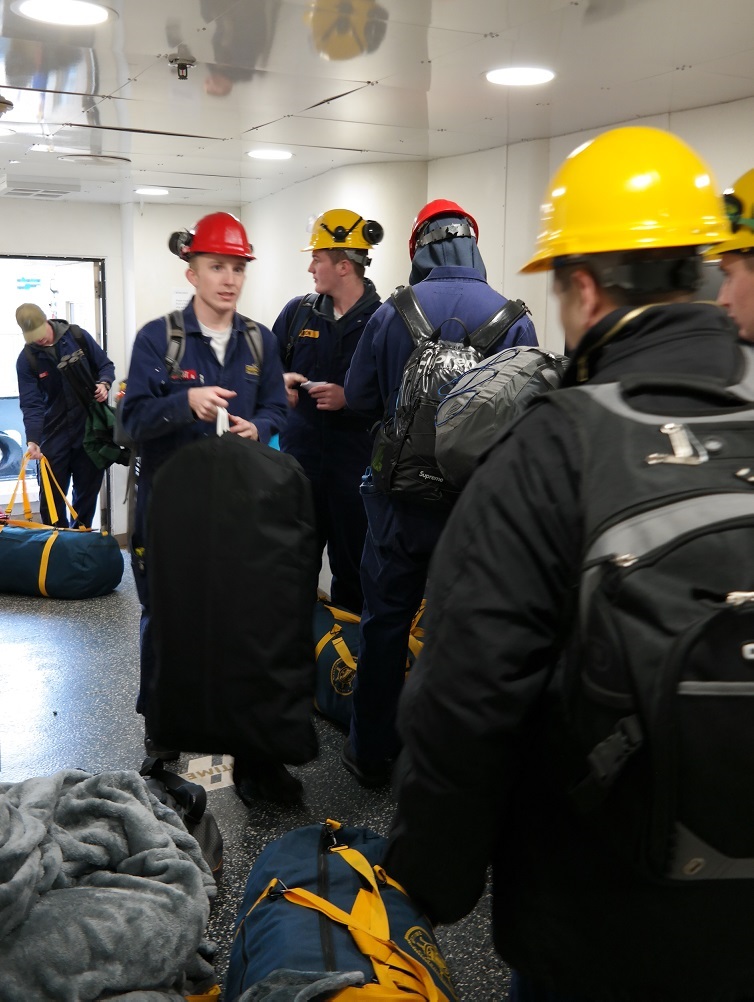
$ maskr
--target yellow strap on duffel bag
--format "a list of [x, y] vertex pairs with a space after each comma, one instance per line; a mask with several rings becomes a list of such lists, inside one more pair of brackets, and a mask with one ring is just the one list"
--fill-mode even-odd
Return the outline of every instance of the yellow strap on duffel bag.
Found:
[[368, 999], [381, 1002], [450, 1002], [449, 997], [439, 990], [429, 971], [422, 963], [400, 948], [390, 937], [389, 919], [378, 884], [389, 885], [405, 895], [403, 888], [389, 877], [381, 867], [373, 867], [360, 851], [346, 846], [334, 846], [330, 851], [337, 854], [360, 875], [362, 886], [357, 894], [351, 911], [347, 912], [326, 899], [303, 888], [287, 888], [275, 877], [267, 886], [249, 911], [253, 911], [271, 892], [284, 896], [287, 901], [318, 912], [347, 929], [359, 949], [371, 961], [377, 982], [343, 989], [332, 996], [333, 1002], [364, 1002]]

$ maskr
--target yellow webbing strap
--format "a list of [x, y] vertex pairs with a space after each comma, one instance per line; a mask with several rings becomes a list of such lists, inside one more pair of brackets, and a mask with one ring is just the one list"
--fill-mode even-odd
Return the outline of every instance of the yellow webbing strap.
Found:
[[13, 488], [8, 505], [6, 506], [5, 513], [9, 520], [15, 503], [17, 493], [20, 485], [22, 492], [23, 509], [25, 520], [31, 521], [31, 509], [25, 477], [27, 464], [30, 460], [30, 455], [27, 451], [23, 457], [18, 478]]
[[359, 623], [361, 617], [348, 611], [329, 605], [324, 606], [330, 611], [336, 621], [328, 632], [320, 639], [315, 648], [315, 660], [317, 659], [328, 643], [332, 642], [334, 648], [337, 654], [350, 669], [356, 670], [356, 661], [341, 634], [343, 629], [338, 622]]
[[57, 539], [59, 534], [58, 530], [53, 530], [46, 541], [43, 548], [40, 563], [38, 582], [40, 594], [49, 598], [46, 588], [46, 578], [52, 546]]
[[201, 994], [193, 994], [185, 996], [186, 1002], [209, 1002], [209, 1000], [219, 999], [221, 992], [219, 985], [213, 985], [208, 991]]
[[42, 485], [47, 503], [50, 517], [53, 523], [57, 522], [57, 510], [54, 501], [51, 483], [54, 485], [68, 510], [74, 522], [77, 520], [77, 513], [68, 501], [62, 489], [53, 474], [48, 461], [46, 457], [41, 456], [39, 462]]

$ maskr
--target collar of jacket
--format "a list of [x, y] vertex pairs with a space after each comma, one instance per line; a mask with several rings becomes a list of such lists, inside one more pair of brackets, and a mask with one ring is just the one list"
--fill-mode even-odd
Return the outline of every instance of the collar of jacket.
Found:
[[426, 278], [422, 280], [426, 282], [448, 280], [457, 280], [476, 281], [484, 284], [488, 284], [485, 278], [474, 267], [442, 265], [433, 268]]
[[[184, 332], [187, 334], [195, 334], [202, 335], [201, 328], [194, 309], [194, 299], [193, 296], [191, 300], [182, 312], [183, 314]], [[232, 331], [241, 332], [245, 329], [245, 325], [240, 314], [236, 310], [233, 315], [232, 324]]]
[[[710, 368], [718, 369], [721, 375], [726, 375], [737, 344], [736, 328], [722, 309], [713, 303], [694, 302], [690, 303], [654, 304], [643, 307], [622, 307], [609, 313], [586, 333], [572, 355], [562, 386], [573, 386], [597, 378], [602, 382], [617, 378], [627, 366], [635, 371], [642, 367], [646, 371], [668, 368], [667, 364], [661, 365], [658, 360], [667, 356], [669, 351], [676, 352], [680, 372], [712, 375]], [[611, 374], [615, 364], [616, 374]]]
[[380, 304], [380, 297], [373, 282], [369, 278], [364, 278], [364, 290], [362, 296], [337, 321], [335, 317], [332, 297], [325, 294], [320, 295], [314, 303], [313, 312], [330, 323], [338, 323], [347, 319], [349, 320], [361, 313], [371, 306]]
[[48, 321], [53, 329], [53, 341], [52, 346], [56, 345], [69, 329], [70, 325], [68, 322], [60, 319], [52, 319]]

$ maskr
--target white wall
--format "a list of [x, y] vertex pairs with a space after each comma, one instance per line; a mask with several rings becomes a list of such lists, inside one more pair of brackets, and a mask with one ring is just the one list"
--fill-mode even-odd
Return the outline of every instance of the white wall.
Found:
[[247, 206], [242, 211], [242, 219], [258, 259], [250, 264], [244, 295], [245, 312], [270, 327], [289, 298], [313, 291], [312, 277], [307, 272], [311, 257], [300, 250], [309, 244], [308, 226], [321, 212], [335, 208], [346, 208], [379, 222], [385, 230], [385, 238], [372, 250], [372, 264], [366, 271], [384, 300], [398, 284], [407, 283], [410, 266], [408, 239], [411, 221], [426, 200], [427, 165], [423, 163], [361, 165], [334, 170]]

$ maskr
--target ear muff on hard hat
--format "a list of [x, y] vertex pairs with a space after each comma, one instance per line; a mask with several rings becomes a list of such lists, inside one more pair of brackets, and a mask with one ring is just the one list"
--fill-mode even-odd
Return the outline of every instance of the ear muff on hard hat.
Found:
[[754, 251], [754, 169], [751, 169], [739, 178], [732, 187], [724, 192], [723, 201], [730, 228], [730, 232], [722, 242], [717, 244], [706, 253], [704, 257], [715, 258], [724, 253], [739, 253], [746, 254]]
[[701, 247], [721, 242], [730, 231], [710, 168], [687, 144], [669, 132], [647, 127], [625, 127], [607, 131], [573, 151], [551, 179], [541, 210], [541, 227], [534, 255], [520, 271], [526, 273], [548, 270], [561, 261], [611, 251], [643, 251], [655, 248]]
[[[412, 261], [418, 247], [424, 246], [429, 243], [459, 237], [472, 237], [478, 241], [479, 230], [475, 219], [455, 202], [443, 199], [436, 199], [426, 204], [419, 212], [414, 221], [409, 239], [409, 254]], [[456, 216], [462, 221], [458, 223], [450, 223], [445, 227], [428, 231], [428, 225], [431, 221], [444, 216]]]
[[171, 234], [168, 242], [169, 250], [185, 261], [192, 255], [206, 253], [238, 257], [248, 260], [255, 260], [253, 249], [248, 241], [245, 229], [238, 219], [229, 213], [221, 212], [208, 215], [199, 220], [193, 231], [178, 231]]
[[309, 245], [302, 251], [329, 250], [343, 250], [354, 260], [363, 264], [369, 264], [369, 259], [366, 252], [383, 239], [384, 231], [381, 225], [373, 220], [365, 220], [358, 214], [349, 210], [335, 209], [321, 214], [314, 222]]

